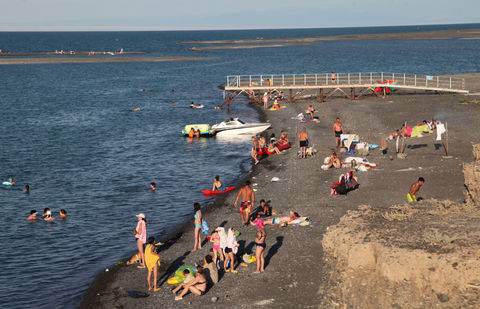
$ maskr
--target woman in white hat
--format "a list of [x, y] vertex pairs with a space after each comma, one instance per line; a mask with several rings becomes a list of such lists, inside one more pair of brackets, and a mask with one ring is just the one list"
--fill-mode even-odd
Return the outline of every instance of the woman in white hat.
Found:
[[144, 246], [146, 242], [147, 238], [147, 234], [146, 225], [145, 215], [142, 213], [140, 213], [136, 215], [136, 216], [138, 220], [137, 225], [134, 231], [135, 238], [137, 243], [138, 253], [140, 257], [140, 264], [137, 268], [145, 268], [144, 250]]

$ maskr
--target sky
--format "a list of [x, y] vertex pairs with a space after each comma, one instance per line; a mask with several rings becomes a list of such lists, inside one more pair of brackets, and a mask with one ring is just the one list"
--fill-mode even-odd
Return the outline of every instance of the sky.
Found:
[[469, 23], [480, 23], [480, 0], [305, 0], [174, 0], [170, 1], [158, 0], [0, 0], [0, 31], [95, 30], [182, 30], [302, 28], [350, 27], [434, 24]]

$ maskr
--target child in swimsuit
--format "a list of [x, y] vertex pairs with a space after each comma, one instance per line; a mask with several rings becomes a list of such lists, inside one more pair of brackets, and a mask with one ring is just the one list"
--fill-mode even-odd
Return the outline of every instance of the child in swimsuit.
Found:
[[216, 230], [211, 233], [210, 240], [213, 244], [212, 246], [213, 258], [214, 263], [216, 264], [219, 257], [223, 262], [223, 255], [220, 244], [220, 237], [219, 233]]

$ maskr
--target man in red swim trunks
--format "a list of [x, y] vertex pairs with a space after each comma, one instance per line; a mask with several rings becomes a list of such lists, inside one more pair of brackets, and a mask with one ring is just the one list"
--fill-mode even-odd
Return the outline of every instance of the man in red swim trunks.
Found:
[[245, 184], [239, 191], [236, 198], [234, 203], [234, 207], [236, 207], [239, 200], [241, 200], [240, 209], [240, 213], [242, 221], [243, 224], [248, 225], [252, 208], [255, 202], [255, 195], [251, 185], [251, 183], [248, 179]]

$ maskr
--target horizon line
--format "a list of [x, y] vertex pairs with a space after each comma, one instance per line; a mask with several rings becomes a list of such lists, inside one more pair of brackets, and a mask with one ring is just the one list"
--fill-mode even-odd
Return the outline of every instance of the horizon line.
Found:
[[3, 29], [0, 25], [0, 33], [3, 32], [158, 32], [191, 31], [231, 31], [254, 30], [280, 30], [325, 29], [335, 29], [358, 28], [397, 27], [408, 27], [431, 26], [441, 26], [464, 25], [474, 25], [478, 24], [480, 27], [480, 22], [471, 22], [461, 23], [454, 22], [450, 23], [436, 23], [414, 24], [375, 25], [361, 26], [337, 26], [315, 27], [277, 27], [273, 28], [251, 27], [241, 28], [203, 27], [166, 28], [144, 27], [135, 27], [137, 26], [121, 28], [124, 26], [73, 26], [67, 27], [59, 26], [59, 28], [53, 27], [46, 27], [43, 29], [39, 29], [39, 27], [23, 29], [27, 27], [18, 27], [10, 29]]

